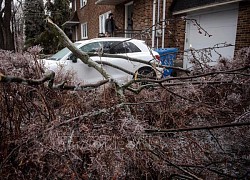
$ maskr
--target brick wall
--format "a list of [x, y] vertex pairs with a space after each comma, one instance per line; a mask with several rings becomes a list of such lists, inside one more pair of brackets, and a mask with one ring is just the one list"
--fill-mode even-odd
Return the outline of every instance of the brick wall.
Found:
[[237, 30], [236, 41], [236, 45], [235, 49], [236, 51], [244, 47], [250, 47], [250, 2], [240, 2], [239, 6], [238, 23]]
[[[78, 40], [82, 39], [81, 38], [81, 23], [83, 23], [87, 22], [88, 32], [88, 39], [98, 37], [99, 29], [99, 16], [109, 11], [114, 12], [115, 10], [115, 6], [97, 5], [95, 5], [96, 0], [88, 0], [87, 3], [88, 4], [80, 9], [79, 10], [80, 5], [80, 1], [77, 1], [77, 10], [78, 16], [80, 23], [78, 26]], [[74, 40], [74, 35], [73, 38]]]
[[[153, 17], [153, 0], [134, 0], [133, 3], [134, 7], [133, 14], [133, 20], [134, 24], [133, 25], [133, 29], [138, 31], [143, 30], [149, 29], [151, 33], [147, 34], [137, 35], [136, 38], [146, 40], [146, 41], [151, 47], [152, 35], [151, 29], [152, 31]], [[131, 0], [129, 0], [124, 3], [117, 5], [115, 10], [116, 14], [116, 21], [117, 19], [117, 14], [120, 18], [118, 21], [124, 31], [125, 23], [125, 16], [124, 18], [125, 10], [125, 4], [129, 2], [131, 2]], [[172, 47], [174, 46], [173, 41], [168, 32], [170, 31], [166, 31], [165, 32], [165, 47]], [[172, 3], [172, 0], [167, 0], [166, 3], [166, 17], [164, 18], [169, 18], [170, 16], [169, 10], [168, 10]], [[164, 2], [160, 1], [160, 11], [159, 16], [161, 21], [163, 20], [163, 3]], [[161, 42], [162, 38], [160, 36], [158, 39], [159, 48], [161, 46]], [[170, 24], [165, 27], [169, 30], [171, 29], [172, 30], [173, 28], [171, 24]], [[156, 4], [156, 19], [157, 21], [158, 13], [158, 9], [157, 11], [158, 4]], [[158, 38], [155, 38], [155, 43], [157, 39]], [[162, 25], [162, 22], [159, 24]]]
[[[87, 5], [79, 10], [80, 5], [80, 1], [77, 0], [76, 6], [78, 16], [80, 23], [78, 26], [78, 40], [82, 39], [81, 38], [81, 23], [88, 22], [88, 39], [93, 38], [98, 36], [99, 26], [99, 15], [111, 10], [114, 14], [114, 16], [116, 23], [120, 30], [124, 32], [125, 26], [125, 4], [131, 2], [131, 0], [128, 0], [123, 3], [116, 6], [99, 5], [95, 5], [96, 0], [88, 0]], [[133, 19], [134, 22], [133, 27], [134, 30], [143, 30], [148, 29], [152, 30], [153, 8], [153, 0], [133, 0], [134, 4]], [[165, 47], [175, 47], [175, 41], [172, 35], [168, 33], [174, 31], [174, 27], [171, 23], [166, 26], [167, 30], [168, 29], [165, 33]], [[151, 46], [152, 31], [144, 36], [137, 36], [136, 38], [140, 39], [141, 38], [147, 41], [147, 43]], [[166, 18], [170, 18], [169, 8], [173, 0], [166, 0]], [[162, 14], [163, 4], [161, 0], [160, 13], [160, 20], [164, 19]], [[161, 46], [161, 37], [158, 37], [159, 46]], [[75, 33], [73, 33], [73, 39], [75, 39]], [[157, 8], [156, 6], [156, 19], [157, 17]], [[157, 38], [155, 38], [156, 43]]]
[[183, 65], [183, 57], [185, 41], [185, 35], [186, 21], [185, 21], [181, 18], [183, 15], [182, 16], [178, 15], [178, 16], [173, 17], [173, 32], [174, 32], [172, 36], [171, 35], [173, 42], [172, 41], [173, 46], [171, 47], [175, 47], [179, 49], [178, 54], [177, 52], [177, 57], [175, 61], [174, 65], [178, 67], [182, 67]]
[[[88, 21], [88, 38], [93, 38], [98, 36], [99, 28], [99, 15], [111, 10], [114, 14], [117, 26], [121, 28], [121, 31], [124, 31], [125, 25], [125, 4], [132, 1], [130, 0], [116, 6], [99, 5], [95, 5], [96, 0], [89, 0], [86, 6], [80, 9], [80, 2], [81, 1], [77, 0], [77, 11], [80, 22], [78, 26], [78, 39], [81, 39], [81, 31], [80, 24]], [[236, 50], [241, 49], [239, 48], [250, 46], [250, 2], [240, 2], [237, 33], [236, 42]], [[134, 8], [133, 17], [134, 25], [133, 30], [144, 30], [148, 28], [152, 28], [153, 6], [153, 0], [134, 0]], [[177, 47], [180, 51], [184, 51], [185, 35], [185, 22], [181, 20], [179, 16], [174, 16], [175, 20], [171, 20], [166, 24], [165, 39], [165, 47]], [[166, 18], [172, 18], [169, 9], [173, 0], [167, 0], [166, 14]], [[144, 40], [148, 40], [148, 44], [151, 45], [151, 37], [152, 33], [150, 32], [149, 36], [144, 36]], [[162, 20], [162, 2], [161, 0], [160, 15], [160, 20]], [[159, 45], [161, 45], [161, 38], [159, 38]], [[75, 33], [73, 33], [73, 40], [74, 38]], [[156, 16], [157, 19], [157, 13]]]
[[[152, 0], [134, 0], [133, 3], [134, 8], [133, 11], [133, 30], [138, 31], [138, 32], [141, 30], [146, 29], [152, 26]], [[121, 29], [120, 30], [117, 34], [121, 36], [124, 36], [125, 28], [125, 4], [126, 4], [132, 1], [130, 0], [123, 2], [115, 7], [115, 19], [118, 25]], [[141, 36], [139, 35], [138, 34], [135, 38], [141, 39]]]

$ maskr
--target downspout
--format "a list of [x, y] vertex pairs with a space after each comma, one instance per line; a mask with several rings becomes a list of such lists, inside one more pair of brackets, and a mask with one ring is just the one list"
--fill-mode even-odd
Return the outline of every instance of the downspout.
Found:
[[162, 48], [164, 48], [165, 44], [165, 32], [166, 20], [165, 22], [166, 18], [166, 0], [163, 0], [163, 16], [162, 20], [163, 18], [162, 31]]
[[[158, 0], [157, 13], [157, 23], [156, 28], [157, 26], [157, 32], [160, 26], [160, 0]], [[157, 49], [159, 45], [159, 37], [157, 34]]]
[[156, 28], [155, 27], [156, 13], [156, 0], [154, 0], [153, 3], [153, 15], [152, 30], [152, 48], [156, 47], [155, 46], [155, 32]]

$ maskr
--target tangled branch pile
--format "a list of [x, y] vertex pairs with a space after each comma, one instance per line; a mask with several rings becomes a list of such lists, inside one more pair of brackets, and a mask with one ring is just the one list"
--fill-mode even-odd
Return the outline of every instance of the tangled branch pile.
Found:
[[[221, 59], [219, 63], [212, 68], [198, 64], [193, 72], [187, 76], [176, 77], [162, 83], [156, 88], [145, 88], [138, 94], [125, 90], [125, 104], [116, 95], [116, 88], [112, 83], [89, 91], [77, 91], [55, 90], [48, 88], [45, 83], [38, 85], [29, 85], [14, 83], [0, 83], [0, 102], [0, 176], [5, 179], [142, 179], [250, 179], [250, 132], [249, 128], [250, 120], [250, 81], [249, 77], [250, 57], [250, 48], [241, 50], [233, 60]], [[42, 77], [42, 68], [36, 61], [38, 49], [34, 48], [23, 54], [16, 54], [0, 51], [0, 72], [5, 75], [9, 75], [27, 78], [38, 79]], [[126, 107], [129, 107], [129, 114]]]

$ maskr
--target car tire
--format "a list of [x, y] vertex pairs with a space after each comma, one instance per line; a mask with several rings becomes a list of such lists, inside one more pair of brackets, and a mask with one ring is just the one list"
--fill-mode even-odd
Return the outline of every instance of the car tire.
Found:
[[134, 75], [134, 79], [138, 79], [145, 78], [145, 79], [147, 78], [152, 79], [156, 79], [156, 72], [150, 67], [143, 67], [139, 69], [138, 69]]

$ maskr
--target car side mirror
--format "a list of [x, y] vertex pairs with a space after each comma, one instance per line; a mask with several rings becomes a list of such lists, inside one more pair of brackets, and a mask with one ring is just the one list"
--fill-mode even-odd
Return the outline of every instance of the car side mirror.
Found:
[[73, 63], [77, 63], [77, 57], [73, 54], [72, 53], [69, 57], [69, 61], [70, 59]]

